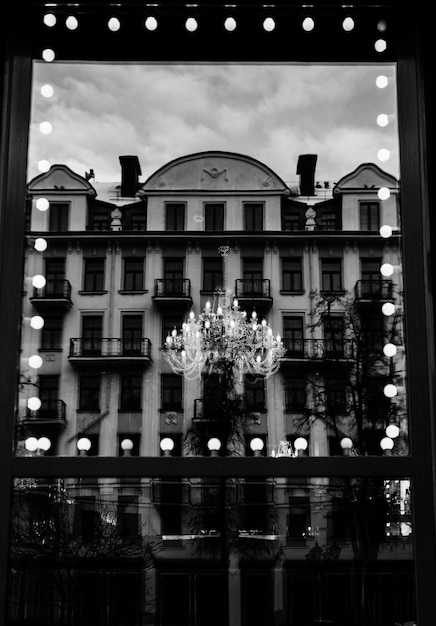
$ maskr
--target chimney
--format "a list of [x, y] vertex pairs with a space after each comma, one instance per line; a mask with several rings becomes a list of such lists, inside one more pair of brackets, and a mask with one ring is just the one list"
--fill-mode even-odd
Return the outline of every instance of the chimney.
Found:
[[300, 176], [300, 195], [305, 196], [311, 196], [315, 195], [314, 182], [315, 184], [315, 171], [317, 159], [317, 154], [305, 154], [299, 156], [298, 160], [296, 173]]
[[121, 166], [121, 197], [134, 197], [139, 186], [139, 177], [141, 174], [141, 170], [138, 158], [137, 156], [120, 156], [119, 159]]

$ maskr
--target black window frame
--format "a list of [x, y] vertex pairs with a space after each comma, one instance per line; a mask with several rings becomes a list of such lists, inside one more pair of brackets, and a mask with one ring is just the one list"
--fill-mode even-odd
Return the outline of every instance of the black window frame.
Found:
[[184, 231], [186, 227], [186, 203], [176, 202], [166, 202], [165, 205], [165, 231]]
[[143, 376], [138, 372], [120, 373], [120, 388], [119, 411], [122, 412], [140, 412], [142, 408], [143, 382]]
[[343, 292], [343, 263], [342, 258], [336, 257], [338, 258], [321, 258], [321, 292], [330, 293], [339, 293]]
[[63, 201], [51, 201], [50, 204], [49, 209], [48, 230], [51, 232], [64, 232], [69, 230], [70, 210], [70, 203]]
[[138, 292], [144, 292], [145, 266], [145, 258], [135, 256], [133, 257], [123, 257], [123, 280], [122, 289], [123, 291]]
[[304, 292], [303, 271], [303, 261], [301, 256], [296, 256], [294, 257], [281, 257], [281, 278], [282, 284], [281, 288], [282, 292]]
[[222, 258], [212, 257], [203, 257], [202, 291], [209, 293], [212, 293], [219, 289], [223, 288], [224, 270]]
[[225, 203], [211, 202], [204, 202], [204, 231], [220, 231], [224, 230]]
[[99, 293], [105, 291], [105, 264], [106, 259], [103, 257], [85, 257], [83, 260], [83, 287], [82, 291], [85, 293]]
[[381, 213], [380, 208], [380, 201], [372, 201], [359, 201], [359, 226], [360, 230], [369, 231], [374, 232], [379, 230], [380, 226], [380, 217]]
[[264, 230], [264, 224], [265, 218], [264, 213], [265, 207], [263, 202], [243, 202], [243, 226], [244, 230], [248, 231], [252, 231], [259, 232]]
[[176, 374], [163, 373], [165, 374], [161, 374], [161, 411], [183, 411], [183, 378]]
[[78, 411], [87, 411], [98, 412], [100, 411], [101, 393], [101, 374], [83, 374], [82, 372], [79, 376], [78, 385]]

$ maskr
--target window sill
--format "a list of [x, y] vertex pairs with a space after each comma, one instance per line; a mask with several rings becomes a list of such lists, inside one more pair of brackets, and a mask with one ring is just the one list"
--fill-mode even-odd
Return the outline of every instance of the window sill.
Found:
[[280, 290], [280, 294], [283, 295], [303, 295], [305, 294], [305, 290], [297, 290], [293, 291], [289, 290]]
[[59, 353], [63, 351], [62, 347], [52, 347], [54, 348], [48, 347], [40, 347], [38, 350], [38, 352], [59, 352]]
[[89, 291], [81, 290], [77, 292], [80, 295], [103, 295], [108, 293], [108, 291], [107, 290], [95, 291]]
[[167, 407], [163, 408], [159, 408], [158, 411], [160, 413], [183, 413], [184, 411], [184, 409], [180, 407]]
[[148, 293], [148, 290], [118, 290], [118, 293], [122, 295], [139, 295]]
[[77, 409], [76, 412], [81, 414], [88, 413], [94, 413], [98, 414], [102, 412], [101, 411], [100, 408], [88, 408], [90, 409], [83, 408], [79, 408], [81, 409]]

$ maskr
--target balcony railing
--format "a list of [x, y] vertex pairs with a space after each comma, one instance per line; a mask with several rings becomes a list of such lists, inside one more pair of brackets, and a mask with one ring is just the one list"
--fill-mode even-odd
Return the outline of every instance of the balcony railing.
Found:
[[189, 279], [155, 279], [154, 294], [155, 297], [178, 298], [191, 298], [191, 288]]
[[238, 298], [271, 298], [270, 287], [270, 279], [237, 279], [235, 286], [235, 296]]
[[355, 289], [355, 300], [388, 300], [392, 298], [393, 294], [393, 284], [391, 280], [360, 280], [356, 282]]
[[34, 288], [31, 298], [32, 303], [36, 306], [59, 306], [69, 308], [72, 306], [71, 297], [71, 285], [69, 281], [65, 279], [51, 279], [53, 280], [48, 280], [45, 286], [41, 288]]
[[348, 340], [338, 341], [319, 339], [290, 339], [284, 338], [282, 341], [286, 351], [284, 357], [285, 359], [308, 360], [331, 360], [340, 359], [349, 360], [354, 358], [354, 342]]
[[27, 408], [26, 417], [26, 421], [31, 421], [33, 423], [47, 424], [47, 422], [54, 423], [58, 423], [62, 425], [66, 425], [66, 406], [65, 402], [59, 399], [53, 399], [51, 400], [42, 400], [41, 407], [38, 411], [32, 411]]
[[151, 343], [148, 338], [134, 339], [110, 338], [70, 338], [70, 347], [69, 358], [76, 359], [120, 359], [151, 360]]

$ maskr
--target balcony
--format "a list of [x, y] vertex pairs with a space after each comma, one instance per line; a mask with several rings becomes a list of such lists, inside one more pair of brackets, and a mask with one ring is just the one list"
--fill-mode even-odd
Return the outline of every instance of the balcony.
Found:
[[71, 338], [70, 343], [69, 360], [71, 364], [101, 366], [102, 362], [120, 365], [124, 364], [129, 365], [133, 364], [147, 366], [152, 362], [151, 355], [151, 343], [148, 338], [134, 339], [108, 338], [94, 338], [90, 339], [82, 338]]
[[286, 351], [283, 360], [285, 361], [308, 361], [313, 360], [320, 361], [325, 360], [332, 361], [340, 360], [348, 361], [354, 359], [354, 342], [346, 340], [338, 341], [319, 339], [288, 339], [284, 338], [282, 341]]
[[274, 299], [271, 296], [270, 283], [270, 279], [237, 279], [235, 283], [235, 296], [238, 300], [240, 307], [250, 313], [252, 309], [255, 309], [258, 313], [263, 314], [271, 308]]
[[391, 280], [360, 280], [356, 282], [355, 289], [355, 301], [359, 303], [370, 303], [391, 300], [393, 296], [393, 284]]
[[40, 427], [53, 426], [66, 427], [67, 423], [66, 416], [66, 405], [64, 401], [58, 399], [42, 400], [41, 408], [37, 411], [27, 410], [25, 418], [22, 420], [25, 425], [34, 429]]
[[192, 306], [191, 288], [190, 279], [155, 279], [154, 284], [154, 293], [153, 300], [163, 309], [170, 309], [175, 307], [186, 309]]
[[68, 280], [60, 279], [56, 279], [52, 280], [48, 280], [44, 288], [34, 288], [33, 295], [29, 298], [35, 308], [39, 311], [64, 311], [68, 310], [72, 307], [71, 294], [71, 285]]

